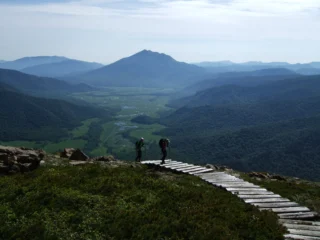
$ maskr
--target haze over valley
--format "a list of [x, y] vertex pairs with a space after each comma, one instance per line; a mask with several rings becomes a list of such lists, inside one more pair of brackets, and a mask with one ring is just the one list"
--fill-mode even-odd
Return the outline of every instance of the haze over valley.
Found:
[[[72, 60], [65, 57], [46, 56], [34, 57], [26, 57], [12, 61], [7, 61], [0, 64], [1, 101], [2, 105], [0, 134], [1, 144], [42, 148], [49, 152], [56, 152], [68, 147], [84, 149], [91, 157], [111, 154], [120, 159], [131, 160], [135, 155], [134, 142], [142, 136], [146, 139], [147, 148], [145, 158], [157, 159], [160, 155], [156, 141], [162, 137], [169, 137], [172, 142], [170, 157], [196, 163], [226, 164], [241, 171], [265, 171], [317, 180], [320, 172], [318, 145], [320, 94], [320, 75], [316, 75], [320, 68], [320, 64], [316, 62], [300, 64], [251, 62], [239, 64], [228, 62], [216, 62], [193, 64], [178, 61], [168, 55], [148, 50], [144, 50], [108, 65]], [[313, 68], [306, 73], [300, 70]]]

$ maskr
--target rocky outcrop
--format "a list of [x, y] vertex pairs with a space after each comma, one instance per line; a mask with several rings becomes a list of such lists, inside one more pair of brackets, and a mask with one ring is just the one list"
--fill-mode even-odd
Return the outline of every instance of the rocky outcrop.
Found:
[[0, 174], [6, 174], [4, 175], [11, 174], [20, 172], [25, 173], [23, 172], [28, 172], [34, 170], [40, 166], [40, 161], [45, 157], [46, 153], [42, 150], [38, 150], [27, 148], [20, 148], [14, 147], [0, 146]]
[[286, 181], [286, 178], [279, 175], [272, 175], [268, 173], [252, 172], [247, 174], [249, 175], [248, 176], [252, 178], [261, 179], [266, 179], [282, 181]]

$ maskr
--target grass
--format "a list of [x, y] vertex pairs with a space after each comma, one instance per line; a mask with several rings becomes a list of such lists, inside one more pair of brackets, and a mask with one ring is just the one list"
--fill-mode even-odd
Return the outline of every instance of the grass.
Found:
[[153, 133], [161, 130], [165, 128], [164, 126], [158, 124], [146, 125], [146, 126], [138, 124], [138, 125], [140, 128], [136, 130], [131, 130], [130, 132], [130, 136], [134, 138], [139, 139], [142, 137], [144, 137], [146, 142], [150, 141], [148, 142], [154, 141], [158, 142], [161, 137], [162, 136], [156, 135]]
[[276, 216], [268, 211], [261, 212], [252, 206], [245, 204], [232, 194], [207, 184], [194, 177], [160, 172], [142, 166], [131, 168], [130, 164], [115, 168], [103, 167], [96, 165], [90, 165], [75, 167], [66, 166], [54, 167], [44, 167], [28, 174], [0, 178], [0, 239], [35, 239], [171, 239], [191, 239], [256, 240], [283, 239], [284, 229], [278, 225]]
[[242, 174], [242, 177], [246, 180], [258, 185], [262, 186], [275, 193], [279, 194], [283, 197], [287, 198], [309, 208], [314, 211], [320, 213], [320, 183], [310, 182], [303, 180], [292, 178], [288, 178], [287, 181], [274, 181], [266, 179], [257, 180], [246, 175], [247, 174]]
[[83, 136], [87, 134], [88, 131], [91, 124], [95, 122], [97, 122], [100, 120], [96, 118], [92, 118], [94, 119], [89, 119], [82, 122], [83, 125], [75, 129], [71, 132], [73, 137], [74, 138], [78, 138]]

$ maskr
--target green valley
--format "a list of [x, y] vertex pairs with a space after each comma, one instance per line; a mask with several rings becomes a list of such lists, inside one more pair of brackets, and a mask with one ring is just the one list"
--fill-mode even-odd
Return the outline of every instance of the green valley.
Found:
[[[67, 147], [84, 149], [87, 154], [91, 156], [98, 156], [112, 154], [117, 157], [124, 160], [131, 160], [135, 155], [135, 151], [133, 143], [139, 138], [143, 136], [146, 140], [148, 150], [154, 148], [160, 136], [155, 134], [166, 128], [162, 125], [158, 124], [152, 124], [152, 125], [132, 123], [131, 120], [138, 115], [146, 115], [154, 117], [159, 117], [161, 113], [171, 110], [165, 106], [168, 103], [170, 96], [174, 91], [173, 89], [127, 88], [102, 88], [98, 91], [77, 93], [71, 95], [74, 99], [84, 101], [102, 109], [111, 110], [115, 113], [109, 118], [89, 118], [85, 120], [78, 126], [70, 130], [57, 141], [53, 140], [49, 138], [44, 141], [20, 141], [18, 138], [17, 141], [0, 141], [0, 144], [14, 146], [21, 146], [38, 148], [42, 148], [48, 152], [54, 153]], [[158, 157], [159, 153], [154, 154], [153, 151], [148, 153], [149, 156]]]

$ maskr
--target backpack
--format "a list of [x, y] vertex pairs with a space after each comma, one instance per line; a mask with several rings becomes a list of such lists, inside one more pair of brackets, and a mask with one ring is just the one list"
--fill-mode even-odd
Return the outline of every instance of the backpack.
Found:
[[138, 140], [138, 142], [137, 140], [135, 144], [136, 148], [137, 149], [141, 149], [143, 146], [144, 145], [140, 143], [140, 140]]
[[160, 139], [159, 142], [159, 147], [162, 148], [164, 143], [165, 143], [167, 148], [169, 145], [169, 143], [167, 139]]

